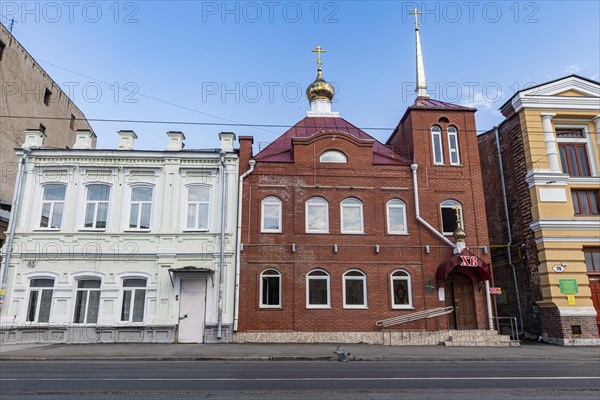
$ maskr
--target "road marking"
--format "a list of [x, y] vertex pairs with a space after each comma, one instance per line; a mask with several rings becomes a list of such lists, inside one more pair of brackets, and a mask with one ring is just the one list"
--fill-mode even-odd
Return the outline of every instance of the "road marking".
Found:
[[432, 380], [574, 380], [599, 379], [599, 376], [581, 377], [568, 377], [563, 377], [386, 377], [372, 378], [358, 377], [352, 378], [348, 377], [332, 378], [239, 378], [0, 378], [0, 382], [5, 381], [379, 381], [389, 381]]

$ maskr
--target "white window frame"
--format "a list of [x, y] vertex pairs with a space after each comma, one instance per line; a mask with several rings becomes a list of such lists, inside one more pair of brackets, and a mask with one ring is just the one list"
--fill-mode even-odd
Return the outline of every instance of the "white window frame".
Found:
[[[186, 194], [184, 200], [184, 222], [183, 220], [184, 231], [191, 231], [206, 232], [210, 231], [212, 217], [211, 219], [212, 210], [213, 196], [212, 189], [214, 188], [210, 185], [195, 183], [191, 184], [186, 185]], [[196, 210], [199, 211], [199, 205], [206, 202], [190, 202], [189, 200], [190, 190], [196, 188], [202, 188], [208, 191], [207, 211], [206, 228], [198, 228], [198, 223], [200, 216], [200, 212], [197, 213], [196, 220], [193, 227], [188, 226], [189, 209], [189, 205], [192, 204], [196, 205]]]
[[[109, 228], [110, 218], [110, 208], [112, 193], [112, 185], [104, 182], [93, 182], [85, 185], [84, 196], [84, 202], [82, 224], [82, 230], [103, 231], [107, 230]], [[89, 188], [93, 186], [106, 186], [108, 189], [108, 200], [96, 200], [88, 201]], [[106, 226], [103, 228], [97, 228], [98, 206], [102, 203], [106, 203], [107, 210], [106, 217]], [[94, 212], [92, 222], [92, 227], [87, 227], [85, 226], [87, 214], [87, 210], [88, 204], [95, 204], [94, 208]]]
[[[30, 323], [49, 323], [52, 315], [52, 308], [54, 297], [54, 288], [56, 283], [56, 279], [52, 277], [42, 276], [38, 276], [30, 278], [28, 291], [29, 295], [25, 312], [25, 320]], [[48, 321], [39, 321], [40, 314], [41, 308], [41, 304], [44, 292], [44, 291], [50, 290], [51, 293], [50, 298], [50, 302], [48, 316]], [[32, 298], [33, 292], [38, 292], [37, 297], [35, 302], [34, 315], [33, 319], [29, 321], [29, 314]], [[39, 286], [33, 287], [31, 286], [34, 280], [52, 280], [52, 286]]]
[[[391, 303], [393, 309], [413, 309], [412, 292], [412, 279], [411, 275], [408, 271], [401, 269], [397, 269], [390, 274], [390, 285]], [[407, 281], [408, 291], [408, 304], [396, 304], [394, 297], [394, 281]], [[405, 275], [399, 276], [393, 276], [398, 273], [406, 274]]]
[[[459, 211], [461, 226], [464, 231], [465, 227], [463, 213], [463, 207], [461, 203], [455, 200], [451, 199], [447, 199], [440, 203], [440, 222], [442, 234], [446, 236], [450, 236], [454, 234], [454, 232], [444, 232], [443, 216], [442, 209], [445, 208], [451, 208], [454, 212], [454, 206], [457, 205], [459, 206]], [[449, 203], [452, 203], [452, 206], [449, 206]]]
[[[306, 309], [326, 309], [331, 308], [331, 301], [330, 278], [330, 274], [326, 271], [322, 269], [313, 269], [306, 274]], [[310, 304], [310, 280], [326, 280], [327, 300], [327, 304]], [[316, 275], [312, 276], [310, 275], [316, 272], [321, 272], [326, 275]]]
[[[146, 318], [148, 294], [148, 277], [132, 276], [128, 276], [121, 279], [121, 294], [119, 311], [119, 315], [118, 319], [120, 323], [135, 324], [143, 324]], [[132, 321], [133, 317], [133, 312], [135, 308], [136, 293], [141, 290], [145, 291], [144, 292], [143, 309], [142, 321]], [[131, 300], [129, 306], [129, 313], [127, 321], [122, 319], [122, 315], [125, 298], [125, 292], [132, 291]], [[145, 286], [141, 287], [126, 287], [124, 282], [128, 280], [145, 280]]]
[[[367, 282], [366, 275], [363, 271], [356, 269], [352, 269], [347, 271], [343, 275], [343, 308], [348, 309], [368, 309], [368, 305], [367, 301], [368, 297], [367, 292]], [[346, 297], [346, 284], [347, 280], [358, 280], [362, 281], [363, 287], [363, 303], [365, 304], [359, 305], [351, 305], [347, 304]], [[347, 275], [352, 272], [358, 272], [363, 276], [357, 276]]]
[[[589, 181], [591, 177], [591, 184], [598, 182], [592, 178], [594, 177], [598, 177], [599, 173], [596, 160], [596, 154], [594, 150], [595, 145], [587, 123], [577, 124], [565, 124], [558, 121], [554, 123], [554, 130], [557, 143], [557, 152], [558, 150], [558, 143], [585, 143], [586, 147], [591, 176], [587, 177], [570, 176], [569, 179], [575, 182], [583, 181], [581, 182]], [[583, 129], [585, 137], [585, 141], [575, 138], [559, 138], [555, 132], [560, 129]], [[562, 169], [562, 162], [560, 159], [560, 152], [558, 156]]]
[[[340, 225], [342, 234], [364, 234], [364, 214], [363, 205], [362, 201], [354, 197], [350, 197], [343, 200], [340, 204]], [[359, 209], [360, 217], [360, 230], [354, 230], [346, 229], [345, 227], [344, 214], [344, 210], [349, 207], [350, 209], [357, 208]], [[359, 204], [343, 204], [350, 201], [355, 201]]]
[[[125, 231], [140, 231], [144, 232], [151, 231], [153, 227], [154, 208], [155, 190], [155, 186], [152, 184], [145, 184], [138, 184], [130, 186], [128, 201], [129, 205], [129, 210], [128, 217], [125, 222]], [[153, 190], [152, 191], [151, 201], [132, 201], [133, 191], [138, 188], [145, 188]], [[143, 204], [150, 204], [150, 209], [149, 228], [140, 228], [141, 221], [142, 209]], [[130, 221], [134, 203], [138, 205], [137, 226], [135, 227], [130, 227]]]
[[[75, 294], [74, 298], [73, 321], [74, 324], [97, 324], [97, 322], [88, 322], [88, 313], [90, 301], [90, 292], [97, 292], [101, 293], [101, 289], [102, 283], [101, 279], [95, 278], [83, 277], [75, 280]], [[79, 292], [86, 292], [86, 297], [85, 306], [82, 313], [83, 317], [83, 322], [75, 322], [75, 316], [77, 308], [77, 299], [79, 295]], [[100, 288], [79, 288], [78, 286], [81, 281], [95, 281], [100, 283]], [[101, 303], [99, 295], [98, 302], [98, 311], [97, 320], [100, 316], [100, 305]]]
[[[278, 309], [282, 308], [282, 275], [280, 271], [274, 268], [267, 268], [260, 273], [259, 279], [260, 283], [259, 294], [259, 308], [265, 308]], [[278, 291], [279, 289], [279, 304], [275, 305], [263, 304], [263, 277], [277, 277], [279, 282]], [[270, 271], [276, 271], [278, 274], [265, 274]]]
[[[338, 150], [327, 150], [320, 155], [319, 160], [322, 163], [337, 163], [344, 164], [348, 162], [348, 157], [342, 152]], [[336, 160], [325, 160], [323, 159], [330, 155], [341, 156], [342, 156], [342, 159]]]
[[[41, 196], [40, 203], [41, 205], [39, 213], [39, 222], [35, 228], [37, 230], [55, 230], [57, 231], [61, 229], [63, 225], [62, 223], [63, 221], [66, 209], [65, 207], [67, 194], [68, 184], [58, 182], [55, 182], [42, 185]], [[52, 187], [57, 186], [63, 187], [65, 191], [64, 196], [62, 200], [44, 200], [45, 192], [48, 187]], [[51, 223], [53, 219], [55, 207], [57, 203], [63, 203], [63, 209], [61, 217], [59, 227], [51, 227]], [[41, 221], [43, 213], [43, 208], [46, 203], [50, 203], [50, 210], [49, 214], [48, 227], [41, 226]]]
[[[274, 196], [268, 196], [263, 199], [261, 203], [261, 233], [282, 233], [282, 202], [278, 197]], [[269, 229], [265, 228], [265, 206], [278, 206], [278, 229]]]
[[[454, 126], [448, 126], [447, 129], [448, 148], [450, 165], [457, 166], [461, 165], [460, 154], [460, 147], [458, 137], [458, 129]], [[456, 146], [453, 148], [452, 143], [451, 137], [454, 137]], [[454, 162], [452, 157], [454, 152], [456, 153], [456, 161]]]
[[[386, 204], [387, 233], [391, 235], [408, 235], [407, 218], [406, 207], [406, 203], [400, 199], [394, 198], [389, 200]], [[390, 218], [390, 209], [402, 209], [403, 218], [404, 222], [404, 230], [393, 230], [391, 225]], [[390, 204], [392, 203], [401, 203], [399, 204]]]
[[[433, 165], [444, 165], [444, 153], [443, 149], [442, 130], [437, 124], [431, 127], [432, 150], [433, 160]], [[436, 136], [439, 140], [440, 150], [440, 160], [437, 160], [436, 153]]]
[[[305, 233], [329, 233], [329, 204], [327, 200], [321, 197], [317, 196], [316, 197], [312, 197], [308, 199], [305, 203]], [[313, 207], [325, 207], [325, 229], [321, 230], [309, 229], [309, 208]], [[310, 202], [314, 200], [321, 200], [325, 203], [313, 204], [311, 206]]]

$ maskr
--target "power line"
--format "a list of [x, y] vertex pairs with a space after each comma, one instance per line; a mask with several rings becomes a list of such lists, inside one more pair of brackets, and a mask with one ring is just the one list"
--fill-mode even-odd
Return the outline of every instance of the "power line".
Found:
[[[106, 119], [108, 118], [76, 118], [76, 121], [108, 122], [113, 123], [127, 123], [150, 124], [180, 125], [203, 126], [224, 126], [241, 127], [264, 128], [293, 128], [296, 124], [291, 125], [287, 124], [265, 124], [249, 123], [227, 122], [184, 121], [152, 120]], [[71, 120], [71, 117], [54, 117], [32, 116], [0, 115], [0, 118], [27, 119], [50, 120]], [[360, 127], [356, 126], [357, 129], [364, 130], [390, 131], [394, 131], [397, 127]], [[339, 128], [328, 126], [316, 126], [306, 127], [311, 128], [331, 130], [335, 130]], [[492, 129], [479, 130], [463, 129], [462, 132], [468, 132], [483, 133], [491, 131]], [[430, 128], [416, 128], [411, 131], [424, 131], [429, 132]], [[528, 132], [533, 133], [545, 133], [541, 130], [533, 130], [529, 129]], [[278, 134], [278, 132], [270, 132]]]

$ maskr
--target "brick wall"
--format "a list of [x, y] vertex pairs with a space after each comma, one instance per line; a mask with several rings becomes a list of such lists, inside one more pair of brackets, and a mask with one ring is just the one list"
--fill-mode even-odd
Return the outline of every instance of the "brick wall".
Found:
[[[294, 142], [294, 163], [257, 162], [255, 170], [244, 182], [241, 242], [244, 246], [241, 258], [239, 331], [376, 331], [375, 321], [424, 309], [445, 306], [445, 302], [438, 299], [435, 271], [439, 263], [452, 255], [452, 249], [416, 221], [412, 176], [410, 165], [373, 165], [372, 141], [357, 139], [341, 132], [328, 131]], [[483, 190], [473, 112], [445, 112], [426, 110], [412, 110], [401, 126], [402, 134], [411, 137], [399, 139], [403, 144], [412, 143], [418, 170], [421, 216], [437, 229], [441, 229], [440, 202], [454, 198], [463, 205], [464, 228], [468, 235], [467, 243], [473, 252], [490, 261], [478, 246], [488, 246]], [[462, 166], [432, 166], [429, 127], [442, 116], [446, 116], [458, 128]], [[325, 269], [330, 275], [331, 308], [314, 310], [306, 308], [306, 273], [315, 268]], [[350, 269], [359, 269], [367, 275], [368, 309], [343, 309], [343, 274]], [[259, 308], [260, 273], [268, 268], [275, 268], [282, 273], [282, 307], [278, 309]], [[329, 203], [329, 234], [305, 234], [305, 201], [314, 196], [324, 197]], [[356, 197], [363, 203], [364, 235], [340, 234], [340, 202], [347, 197]], [[390, 273], [401, 268], [411, 274], [413, 310], [393, 310], [390, 289]], [[282, 234], [260, 233], [261, 200], [269, 196], [277, 196], [283, 203], [283, 219]], [[386, 227], [386, 202], [393, 198], [401, 199], [407, 206], [408, 235], [388, 235]], [[478, 283], [473, 283], [478, 328], [485, 328], [487, 324], [485, 293]], [[318, 162], [319, 154], [330, 149], [340, 150], [348, 156], [348, 164], [326, 164]], [[241, 166], [250, 158], [249, 139], [240, 142]], [[434, 330], [446, 327], [446, 318], [430, 321], [420, 327]], [[430, 253], [425, 252], [425, 245], [430, 245]], [[447, 138], [443, 139], [447, 153]]]

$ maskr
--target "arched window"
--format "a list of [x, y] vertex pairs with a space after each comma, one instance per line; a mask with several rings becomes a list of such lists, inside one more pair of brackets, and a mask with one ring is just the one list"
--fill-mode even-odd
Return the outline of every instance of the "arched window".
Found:
[[132, 322], [143, 322], [145, 312], [146, 290], [146, 286], [147, 280], [142, 278], [129, 278], [123, 280], [123, 294], [122, 298], [121, 321]]
[[330, 308], [330, 276], [325, 270], [313, 270], [307, 274], [307, 294], [306, 292], [307, 300], [307, 308]]
[[57, 229], [61, 228], [65, 197], [66, 187], [65, 185], [45, 185], [43, 189], [42, 208], [40, 222], [40, 228], [46, 228]]
[[364, 233], [363, 212], [363, 203], [359, 200], [355, 198], [349, 198], [341, 201], [341, 233], [358, 234]]
[[335, 150], [329, 150], [321, 154], [320, 158], [320, 162], [327, 163], [347, 163], [347, 156], [343, 153], [339, 151]]
[[448, 139], [449, 157], [451, 165], [460, 165], [459, 145], [458, 142], [458, 133], [456, 128], [452, 126], [447, 128]]
[[275, 269], [267, 269], [260, 274], [260, 294], [261, 292], [260, 305], [261, 308], [281, 308], [281, 273]]
[[458, 207], [458, 209], [461, 225], [464, 230], [463, 213], [461, 204], [454, 200], [447, 200], [442, 202], [440, 206], [441, 215], [442, 223], [442, 230], [444, 235], [452, 235], [457, 227], [457, 222], [456, 211]]
[[153, 191], [153, 187], [149, 186], [136, 186], [131, 188], [130, 208], [129, 229], [135, 229], [146, 230], [150, 229], [151, 214], [152, 210]]
[[281, 200], [274, 196], [269, 196], [262, 200], [261, 213], [262, 213], [261, 226], [261, 232], [273, 233], [277, 233], [282, 232], [282, 207]]
[[51, 310], [53, 293], [54, 279], [39, 278], [30, 280], [29, 301], [27, 311], [26, 321], [31, 322], [36, 322], [45, 323], [49, 321]]
[[188, 188], [187, 199], [187, 229], [200, 230], [208, 230], [210, 197], [210, 188], [207, 186], [191, 186]]
[[328, 207], [328, 202], [324, 199], [320, 197], [314, 197], [306, 201], [306, 233], [329, 233]]
[[77, 291], [74, 314], [74, 323], [85, 323], [92, 324], [97, 323], [100, 300], [100, 291], [101, 281], [97, 279], [82, 280], [77, 280]]
[[86, 208], [84, 226], [85, 228], [100, 229], [105, 229], [107, 226], [107, 222], [109, 203], [110, 185], [94, 184], [87, 186], [86, 203]]
[[411, 277], [409, 273], [403, 270], [396, 270], [391, 275], [391, 286], [392, 308], [401, 309], [412, 308], [412, 296]]
[[386, 208], [387, 214], [387, 228], [388, 234], [407, 234], [406, 207], [405, 203], [401, 200], [397, 199], [392, 199], [387, 202]]
[[367, 296], [366, 277], [364, 273], [358, 270], [350, 270], [343, 275], [343, 292], [344, 308], [367, 308]]
[[441, 132], [441, 128], [438, 126], [433, 126], [431, 129], [432, 140], [433, 156], [433, 160], [435, 165], [440, 165], [444, 163], [443, 156], [442, 137]]

